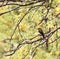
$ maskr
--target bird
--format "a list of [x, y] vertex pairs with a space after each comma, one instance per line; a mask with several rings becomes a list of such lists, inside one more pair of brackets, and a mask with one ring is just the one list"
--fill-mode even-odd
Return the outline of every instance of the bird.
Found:
[[44, 39], [45, 37], [43, 30], [40, 28], [38, 28], [38, 31], [42, 36]]

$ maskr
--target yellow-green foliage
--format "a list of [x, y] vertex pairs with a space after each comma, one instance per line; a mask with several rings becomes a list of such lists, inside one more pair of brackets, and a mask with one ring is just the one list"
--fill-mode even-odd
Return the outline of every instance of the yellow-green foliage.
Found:
[[[34, 46], [30, 45], [25, 45], [20, 49], [17, 50], [15, 54], [10, 57], [11, 56], [7, 57], [3, 56], [2, 53], [4, 49], [7, 50], [11, 49], [10, 48], [10, 44], [12, 43], [16, 45], [23, 41], [25, 39], [29, 39], [33, 37], [38, 34], [37, 28], [38, 24], [41, 20], [44, 15], [45, 17], [46, 11], [47, 9], [43, 6], [41, 7], [40, 7], [36, 9], [33, 8], [32, 12], [31, 10], [30, 13], [25, 16], [23, 20], [20, 24], [19, 27], [19, 31], [17, 27], [17, 30], [15, 32], [14, 36], [13, 34], [13, 39], [11, 43], [7, 43], [6, 45], [6, 43], [2, 43], [2, 39], [3, 40], [8, 37], [10, 37], [13, 32], [14, 29], [18, 20], [21, 19], [22, 19], [22, 18], [28, 10], [29, 8], [24, 7], [20, 9], [18, 9], [14, 11], [8, 13], [1, 16], [0, 17], [0, 59], [23, 59], [23, 57], [27, 54], [28, 54], [25, 59], [29, 59], [30, 57], [30, 50], [29, 52], [30, 48], [32, 50], [34, 49], [32, 48], [37, 45], [37, 43], [32, 44], [34, 45]], [[33, 59], [55, 59], [60, 56], [60, 40], [56, 41], [58, 42], [58, 47], [56, 47], [57, 43], [55, 42], [51, 44], [49, 44], [49, 51], [46, 51], [44, 46], [42, 47], [38, 47], [36, 53], [36, 54]], [[53, 5], [52, 3], [52, 7], [56, 7], [55, 8], [50, 10], [50, 12], [48, 16], [49, 18], [47, 23], [46, 24], [43, 20], [43, 23], [40, 25], [39, 25], [43, 30], [45, 32], [50, 28], [52, 29], [50, 30], [56, 29], [55, 22], [58, 22], [58, 26], [60, 26], [60, 20], [58, 18], [52, 17], [58, 14], [59, 12], [60, 14], [60, 0], [54, 0]], [[8, 10], [8, 6], [4, 7], [1, 7], [0, 9], [0, 13], [4, 12]], [[56, 33], [54, 33], [54, 35], [49, 39], [49, 43], [50, 42], [56, 38]], [[44, 9], [44, 13], [42, 15], [42, 9]], [[60, 31], [58, 31], [58, 35], [60, 35]], [[59, 4], [57, 8], [55, 5]], [[33, 39], [35, 40], [39, 38], [38, 36], [37, 38]], [[10, 7], [12, 8], [15, 6], [11, 7], [13, 6]], [[54, 14], [53, 16], [51, 15]], [[20, 34], [19, 32], [20, 29]]]

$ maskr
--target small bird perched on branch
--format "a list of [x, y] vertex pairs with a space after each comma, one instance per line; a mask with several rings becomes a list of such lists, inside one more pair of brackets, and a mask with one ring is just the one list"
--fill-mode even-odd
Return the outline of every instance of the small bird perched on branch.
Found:
[[40, 28], [38, 28], [38, 32], [43, 36], [44, 39], [45, 37], [43, 30]]
[[39, 26], [38, 24], [36, 28], [38, 29], [39, 34], [41, 34], [44, 39], [45, 37], [45, 35], [42, 29], [42, 25], [40, 23]]

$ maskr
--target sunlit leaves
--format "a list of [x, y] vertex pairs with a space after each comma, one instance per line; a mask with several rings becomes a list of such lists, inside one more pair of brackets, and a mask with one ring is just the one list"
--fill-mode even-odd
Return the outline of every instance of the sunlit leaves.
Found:
[[60, 13], [60, 7], [56, 7], [54, 11], [56, 15]]
[[[20, 21], [22, 18], [24, 19], [22, 21], [17, 28], [12, 38], [12, 39], [11, 43], [14, 44], [14, 46], [16, 46], [24, 40], [28, 39], [26, 40], [28, 40], [38, 34], [39, 34], [37, 28], [39, 27], [43, 29], [44, 33], [48, 31], [49, 27], [51, 30], [52, 31], [57, 28], [56, 21], [60, 27], [60, 24], [57, 18], [53, 17], [56, 15], [60, 13], [60, 7], [59, 6], [57, 7], [55, 6], [56, 0], [52, 3], [55, 3], [51, 5], [53, 6], [51, 7], [56, 7], [51, 9], [52, 10], [49, 10], [48, 16], [45, 16], [49, 18], [48, 19], [46, 23], [45, 20], [42, 21], [43, 18], [46, 14], [47, 12], [46, 5], [44, 8], [44, 6], [37, 8], [33, 8], [24, 18], [23, 17], [27, 11], [28, 11], [29, 8], [24, 7], [20, 9], [18, 9], [16, 10], [1, 16], [0, 17], [0, 38], [1, 40], [7, 37], [10, 37], [13, 32], [16, 25], [19, 19]], [[49, 51], [46, 51], [44, 46], [45, 46], [45, 43], [44, 45], [42, 48], [38, 47], [38, 51], [35, 53], [37, 53], [34, 58], [35, 59], [41, 59], [39, 58], [43, 59], [56, 58], [54, 56], [58, 57], [57, 56], [59, 55], [59, 51], [56, 51], [56, 41], [55, 43], [49, 46]], [[34, 46], [38, 44], [39, 43], [41, 42], [36, 42], [38, 43], [31, 44], [30, 46], [28, 45], [24, 46], [14, 54], [11, 58], [12, 59], [21, 59], [25, 56], [27, 52], [29, 53], [31, 49], [32, 52]], [[53, 34], [49, 40], [49, 42], [53, 42], [51, 41], [54, 40], [56, 37], [56, 32], [54, 35]], [[4, 47], [7, 51], [8, 50], [10, 49], [10, 44], [9, 46], [10, 43], [7, 43], [8, 46]], [[5, 9], [5, 7], [1, 9], [1, 12], [3, 12], [7, 10], [7, 6]], [[40, 36], [37, 37], [31, 40], [35, 40], [40, 38]], [[25, 58], [29, 59], [30, 55], [31, 54], [27, 54], [29, 55]], [[60, 43], [58, 46], [59, 50], [60, 48], [59, 49], [60, 45]], [[12, 7], [10, 8], [12, 8], [16, 7], [14, 6]], [[39, 24], [41, 21], [43, 22], [40, 24]], [[60, 32], [57, 33], [60, 35]], [[4, 49], [1, 47], [2, 48], [1, 51]], [[53, 48], [51, 47], [54, 46]], [[57, 0], [58, 1], [60, 0]]]

